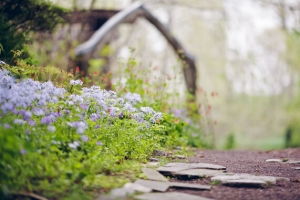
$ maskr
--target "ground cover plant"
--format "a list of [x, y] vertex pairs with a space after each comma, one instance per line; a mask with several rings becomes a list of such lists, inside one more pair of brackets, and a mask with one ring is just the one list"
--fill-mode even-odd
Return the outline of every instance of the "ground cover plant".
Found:
[[[51, 199], [92, 199], [94, 194], [98, 191], [120, 186], [126, 182], [135, 180], [140, 172], [140, 163], [146, 161], [151, 155], [154, 149], [166, 149], [178, 146], [186, 146], [188, 141], [186, 135], [188, 124], [179, 118], [170, 113], [164, 113], [157, 110], [158, 106], [154, 109], [146, 105], [140, 94], [130, 92], [118, 94], [113, 91], [106, 91], [97, 86], [85, 87], [81, 80], [73, 80], [71, 75], [61, 71], [60, 77], [56, 72], [61, 70], [50, 68], [40, 68], [20, 63], [18, 67], [1, 66], [0, 72], [0, 198], [6, 198], [26, 192], [32, 192]], [[56, 81], [44, 81], [52, 79]]]

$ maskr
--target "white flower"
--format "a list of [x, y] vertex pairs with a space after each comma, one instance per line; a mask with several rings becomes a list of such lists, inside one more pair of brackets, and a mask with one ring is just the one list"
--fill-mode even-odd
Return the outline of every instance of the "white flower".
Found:
[[26, 123], [26, 121], [22, 119], [15, 119], [14, 122], [16, 124], [22, 125]]
[[75, 141], [73, 143], [69, 143], [69, 147], [75, 149], [80, 145], [79, 142]]
[[141, 107], [140, 110], [147, 114], [152, 114], [156, 112], [150, 107]]
[[70, 85], [81, 85], [84, 83], [80, 80], [71, 80], [70, 83]]
[[48, 129], [51, 133], [55, 132], [56, 129], [55, 126], [50, 125], [47, 127]]

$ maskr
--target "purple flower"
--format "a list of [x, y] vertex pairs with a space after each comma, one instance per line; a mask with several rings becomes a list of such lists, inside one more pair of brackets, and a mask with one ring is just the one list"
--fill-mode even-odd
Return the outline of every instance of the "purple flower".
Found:
[[124, 109], [125, 109], [130, 112], [136, 112], [137, 110], [137, 109], [133, 107], [130, 103], [125, 103], [124, 105]]
[[21, 151], [20, 149], [20, 153], [23, 155], [26, 154], [26, 150], [22, 149]]
[[9, 129], [12, 127], [8, 124], [4, 124], [4, 128]]
[[81, 137], [82, 141], [87, 142], [88, 141], [88, 137], [84, 135]]
[[100, 118], [100, 115], [96, 114], [97, 113], [92, 113], [90, 116], [90, 120], [91, 118], [94, 122], [95, 121]]
[[123, 113], [120, 113], [119, 115], [119, 119], [120, 117], [121, 119], [124, 117]]
[[110, 107], [109, 109], [109, 113], [111, 117], [115, 117], [117, 114], [118, 111], [119, 113], [119, 108], [115, 107]]
[[41, 120], [41, 124], [45, 124], [49, 125], [51, 123], [55, 121], [55, 116], [51, 115], [49, 115], [47, 116], [42, 118]]
[[102, 142], [98, 141], [95, 143], [99, 146], [103, 145], [102, 144]]
[[97, 129], [100, 128], [100, 125], [97, 125], [93, 128]]
[[30, 132], [27, 128], [26, 133], [26, 134], [30, 135]]
[[29, 122], [28, 120], [28, 124], [31, 126], [34, 126], [35, 125], [35, 121], [31, 120]]
[[21, 114], [23, 115], [24, 120], [29, 120], [32, 116], [32, 112], [27, 110], [22, 110]]
[[85, 110], [89, 107], [85, 104], [81, 104], [80, 107]]
[[8, 102], [4, 103], [1, 107], [1, 109], [5, 112], [12, 111], [14, 108], [13, 104]]

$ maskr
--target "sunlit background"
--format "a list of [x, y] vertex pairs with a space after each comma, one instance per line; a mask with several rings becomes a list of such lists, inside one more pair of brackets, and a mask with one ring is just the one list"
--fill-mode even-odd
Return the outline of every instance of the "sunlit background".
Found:
[[[300, 50], [299, 19], [300, 1], [296, 0], [147, 0], [142, 1], [162, 23], [166, 25], [187, 50], [196, 57], [198, 74], [198, 103], [211, 107], [211, 111], [207, 114], [203, 111], [203, 118], [207, 119], [205, 126], [209, 126], [215, 137], [215, 146], [220, 149], [225, 148], [227, 141], [234, 139], [234, 147], [238, 149], [264, 149], [283, 148], [286, 144], [286, 132], [289, 127], [297, 127], [299, 116], [298, 112], [299, 108], [297, 98], [299, 91], [298, 83], [300, 59]], [[184, 101], [185, 87], [183, 77], [177, 57], [165, 39], [154, 26], [141, 17], [132, 24], [122, 24], [111, 33], [110, 49], [112, 53], [109, 59], [109, 69], [113, 74], [113, 80], [123, 69], [121, 63], [130, 57], [134, 57], [145, 68], [150, 69], [149, 78], [160, 80], [170, 79], [168, 90], [178, 94], [175, 101]], [[45, 65], [49, 63], [67, 69], [67, 62], [64, 55], [59, 54], [59, 49], [63, 49], [71, 55], [75, 47], [80, 44], [76, 40], [82, 27], [75, 27], [71, 28], [65, 25], [59, 28], [53, 36], [52, 41], [42, 41], [38, 44], [33, 44], [36, 52], [40, 57], [40, 63]], [[85, 10], [99, 9], [122, 10], [135, 1], [127, 0], [52, 0], [54, 3], [70, 9]], [[91, 65], [98, 62], [99, 51], [95, 54]], [[69, 33], [67, 38], [65, 33]]]

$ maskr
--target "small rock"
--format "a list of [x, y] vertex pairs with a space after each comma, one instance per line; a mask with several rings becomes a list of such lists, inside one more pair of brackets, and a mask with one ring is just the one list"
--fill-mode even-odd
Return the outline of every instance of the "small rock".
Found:
[[266, 162], [273, 162], [282, 163], [283, 162], [282, 159], [267, 159]]
[[187, 194], [185, 193], [173, 192], [169, 192], [167, 193], [151, 193], [135, 196], [135, 199], [142, 200], [184, 200], [213, 200], [211, 199], [199, 196]]
[[299, 170], [300, 170], [300, 167], [292, 167], [292, 169]]
[[186, 159], [187, 157], [183, 155], [174, 155], [173, 158], [178, 159]]
[[159, 162], [159, 159], [157, 158], [150, 158], [149, 161], [155, 162]]
[[300, 162], [300, 160], [290, 160], [288, 161], [287, 162], [287, 163], [292, 164], [299, 164]]
[[177, 146], [176, 145], [175, 150], [182, 150], [184, 149], [180, 146]]
[[168, 153], [163, 151], [158, 150], [154, 150], [153, 153], [154, 156], [168, 156]]

